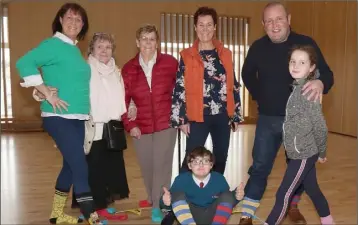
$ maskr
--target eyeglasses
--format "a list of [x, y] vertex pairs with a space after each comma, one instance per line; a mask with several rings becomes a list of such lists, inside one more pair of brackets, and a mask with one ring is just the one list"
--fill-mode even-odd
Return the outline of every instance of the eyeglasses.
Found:
[[210, 165], [212, 162], [208, 159], [195, 159], [190, 162], [194, 165], [202, 165], [200, 164], [205, 165]]

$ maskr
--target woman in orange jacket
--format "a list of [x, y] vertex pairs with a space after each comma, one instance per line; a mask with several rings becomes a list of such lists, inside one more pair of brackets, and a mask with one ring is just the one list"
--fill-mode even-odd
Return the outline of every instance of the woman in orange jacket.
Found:
[[[198, 37], [192, 47], [185, 49], [180, 53], [181, 57], [176, 79], [176, 83], [173, 94], [171, 121], [173, 127], [179, 127], [187, 137], [186, 146], [186, 155], [192, 151], [195, 147], [204, 145], [210, 132], [213, 144], [213, 153], [216, 160], [216, 164], [214, 170], [223, 174], [225, 169], [228, 152], [230, 136], [230, 126], [236, 132], [239, 123], [243, 120], [241, 114], [241, 105], [239, 91], [240, 86], [235, 78], [232, 57], [232, 52], [228, 49], [219, 41], [214, 39], [214, 34], [216, 30], [217, 16], [215, 9], [204, 7], [200, 7], [196, 12], [194, 16], [194, 26]], [[186, 163], [183, 163], [181, 172], [188, 169]]]

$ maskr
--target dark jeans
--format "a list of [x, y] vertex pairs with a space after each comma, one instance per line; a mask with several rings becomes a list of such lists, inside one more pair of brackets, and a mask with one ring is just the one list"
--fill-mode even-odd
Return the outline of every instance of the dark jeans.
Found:
[[293, 196], [296, 190], [300, 185], [304, 184], [304, 189], [314, 204], [317, 210], [320, 217], [325, 217], [331, 214], [330, 212], [327, 200], [321, 191], [317, 182], [316, 171], [315, 164], [318, 158], [318, 155], [315, 155], [307, 159], [301, 160], [290, 160], [287, 167], [283, 180], [276, 194], [276, 201], [274, 206], [266, 221], [270, 225], [279, 224], [285, 217], [288, 207]]
[[[93, 141], [90, 153], [87, 156], [88, 167], [89, 173], [89, 182], [95, 204], [97, 210], [107, 208], [108, 204], [113, 196], [118, 196], [118, 195], [122, 198], [127, 198], [129, 194], [129, 190], [127, 180], [123, 155], [123, 151], [112, 151], [107, 148], [107, 142], [104, 140]], [[74, 198], [73, 199], [72, 204], [74, 205], [78, 204]]]
[[[254, 144], [252, 153], [253, 163], [249, 169], [248, 174], [249, 172], [250, 177], [245, 187], [245, 196], [251, 199], [256, 200], [261, 200], [267, 185], [267, 179], [270, 174], [274, 164], [276, 156], [280, 147], [282, 143], [283, 133], [283, 128], [284, 116], [271, 116], [259, 115], [256, 128]], [[304, 190], [303, 184], [297, 188], [295, 195], [301, 195]], [[285, 162], [290, 162], [287, 158]]]
[[90, 214], [94, 212], [94, 204], [88, 180], [88, 168], [83, 146], [84, 142], [85, 128], [83, 120], [71, 119], [61, 118], [63, 117], [52, 116], [54, 117], [43, 117], [43, 127], [54, 140], [63, 157], [63, 166], [56, 182], [56, 189], [62, 192], [69, 192], [73, 183], [75, 196], [86, 219], [90, 218]]
[[84, 125], [84, 121], [73, 119], [67, 119], [55, 116], [53, 117], [43, 117], [43, 127], [54, 140], [63, 157], [63, 166], [58, 176], [56, 184], [56, 189], [65, 192], [69, 192], [73, 183], [74, 186], [74, 191], [76, 195], [87, 193], [88, 194], [90, 193], [90, 189], [88, 181], [88, 169], [83, 146], [85, 132]]
[[186, 141], [186, 153], [180, 172], [184, 172], [189, 170], [186, 162], [186, 158], [191, 151], [195, 148], [199, 146], [204, 146], [206, 141], [209, 134], [210, 133], [212, 139], [213, 147], [213, 152], [215, 159], [214, 171], [218, 172], [223, 174], [225, 170], [228, 153], [229, 144], [230, 138], [230, 131], [229, 118], [226, 112], [221, 114], [204, 116], [204, 122], [190, 122], [190, 132], [189, 136]]

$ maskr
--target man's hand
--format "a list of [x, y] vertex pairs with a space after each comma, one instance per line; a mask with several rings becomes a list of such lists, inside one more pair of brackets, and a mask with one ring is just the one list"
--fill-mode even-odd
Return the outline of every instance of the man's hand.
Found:
[[167, 188], [165, 187], [163, 187], [163, 189], [164, 193], [162, 199], [163, 197], [163, 201], [166, 206], [170, 206], [171, 204], [171, 195]]
[[302, 95], [308, 95], [306, 94], [310, 93], [307, 98], [310, 101], [316, 101], [314, 102], [320, 101], [322, 104], [322, 97], [324, 85], [323, 84], [321, 80], [315, 79], [317, 80], [308, 81], [303, 87], [302, 91], [303, 91]]

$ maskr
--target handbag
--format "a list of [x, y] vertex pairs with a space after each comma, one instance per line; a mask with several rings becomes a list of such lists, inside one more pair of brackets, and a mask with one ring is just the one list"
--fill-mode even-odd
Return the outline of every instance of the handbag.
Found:
[[110, 122], [104, 124], [103, 129], [103, 137], [107, 142], [107, 146], [109, 150], [118, 151], [122, 151], [126, 149], [127, 147], [126, 137], [125, 132], [124, 126], [122, 121], [112, 120], [108, 121]]

